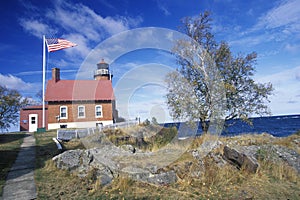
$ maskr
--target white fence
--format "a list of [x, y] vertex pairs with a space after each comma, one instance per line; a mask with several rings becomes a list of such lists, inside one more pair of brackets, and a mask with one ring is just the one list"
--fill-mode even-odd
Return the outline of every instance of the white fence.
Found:
[[95, 133], [100, 132], [107, 129], [126, 128], [130, 127], [135, 126], [139, 123], [137, 122], [139, 121], [133, 120], [130, 121], [122, 122], [109, 125], [90, 128], [80, 129], [58, 129], [57, 132], [57, 139], [62, 140], [70, 140], [74, 138], [82, 138]]
[[130, 120], [132, 121], [127, 121], [113, 124], [104, 126], [103, 125], [102, 129], [100, 128], [101, 130], [108, 129], [122, 128], [126, 128], [130, 127], [135, 126], [139, 123], [137, 120]]

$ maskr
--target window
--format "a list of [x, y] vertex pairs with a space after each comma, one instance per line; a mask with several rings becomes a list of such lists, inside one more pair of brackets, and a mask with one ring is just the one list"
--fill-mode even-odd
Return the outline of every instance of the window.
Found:
[[31, 117], [31, 124], [36, 124], [36, 117]]
[[85, 118], [85, 106], [78, 106], [78, 118]]
[[95, 114], [96, 118], [103, 117], [102, 108], [102, 106], [101, 105], [97, 105], [95, 108]]
[[104, 128], [103, 127], [103, 123], [96, 123], [96, 127], [100, 129]]
[[67, 111], [67, 109], [68, 111], [67, 106], [61, 106], [60, 109], [60, 119], [67, 119], [68, 118]]

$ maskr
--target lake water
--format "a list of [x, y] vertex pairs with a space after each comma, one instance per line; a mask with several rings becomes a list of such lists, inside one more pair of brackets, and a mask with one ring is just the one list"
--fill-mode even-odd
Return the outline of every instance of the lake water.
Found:
[[[300, 130], [300, 115], [288, 115], [284, 116], [279, 116], [263, 117], [251, 118], [253, 125], [254, 126], [251, 126], [244, 122], [238, 119], [230, 121], [226, 123], [230, 123], [235, 122], [234, 125], [230, 126], [226, 129], [223, 129], [223, 131], [221, 135], [226, 136], [230, 136], [243, 134], [248, 133], [268, 133], [274, 136], [279, 137], [283, 137], [291, 135]], [[180, 127], [180, 123], [168, 123], [164, 125], [167, 127], [173, 126]], [[199, 126], [197, 131], [197, 135], [201, 135], [202, 131], [201, 127]], [[180, 130], [179, 133], [179, 137], [183, 137], [188, 136], [184, 133], [180, 133]]]

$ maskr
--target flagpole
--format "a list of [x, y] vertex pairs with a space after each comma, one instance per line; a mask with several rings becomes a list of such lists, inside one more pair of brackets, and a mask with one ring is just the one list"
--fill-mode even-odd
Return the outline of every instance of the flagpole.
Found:
[[43, 35], [43, 76], [42, 85], [43, 89], [42, 100], [42, 107], [43, 105], [42, 112], [42, 128], [45, 128], [45, 72], [46, 58], [46, 54], [45, 41], [46, 43], [45, 39], [45, 35]]

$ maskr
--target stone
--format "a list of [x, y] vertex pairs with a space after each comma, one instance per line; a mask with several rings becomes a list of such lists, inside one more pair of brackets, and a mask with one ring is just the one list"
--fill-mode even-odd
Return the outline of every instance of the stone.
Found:
[[285, 162], [290, 166], [296, 169], [299, 174], [300, 172], [300, 156], [296, 151], [283, 146], [277, 145], [252, 145], [248, 146], [235, 146], [236, 149], [251, 158], [254, 158], [258, 160], [268, 160], [276, 163], [277, 162]]
[[126, 144], [127, 145], [121, 145], [120, 148], [131, 153], [135, 153], [136, 152], [136, 148], [134, 146]]
[[88, 173], [95, 169], [97, 177], [98, 178], [99, 178], [101, 182], [102, 186], [110, 183], [114, 177], [112, 171], [107, 167], [98, 162], [94, 162], [94, 158], [90, 151], [88, 150], [70, 150], [56, 156], [52, 159], [56, 164], [57, 168], [61, 169], [65, 169], [73, 173], [75, 173], [80, 177], [85, 177], [89, 174]]
[[167, 172], [162, 171], [156, 174], [154, 174], [144, 169], [140, 168], [132, 167], [130, 166], [123, 169], [123, 173], [125, 172], [129, 177], [135, 180], [145, 182], [154, 184], [159, 185], [168, 185], [176, 182], [177, 180], [177, 176], [174, 170], [166, 171]]
[[223, 158], [221, 154], [222, 153], [216, 153], [210, 152], [208, 155], [208, 157], [212, 158], [217, 165], [217, 166], [221, 168], [222, 167], [224, 167], [227, 163]]
[[239, 169], [243, 169], [251, 173], [256, 173], [257, 169], [258, 169], [259, 165], [256, 159], [253, 158], [237, 151], [237, 150], [229, 148], [228, 146], [224, 146], [223, 153], [223, 158], [233, 165], [235, 166]]
[[[127, 146], [122, 148], [118, 147], [110, 145], [103, 145], [102, 148], [96, 148], [85, 150], [70, 150], [63, 153], [59, 155], [54, 157], [53, 160], [58, 168], [63, 169], [69, 170], [70, 172], [75, 173], [80, 177], [86, 177], [90, 173], [95, 174], [100, 181], [102, 185], [109, 184], [113, 178], [117, 177], [122, 174], [136, 180], [150, 183], [159, 185], [163, 185], [175, 183], [177, 180], [177, 176], [174, 170], [165, 171], [160, 167], [150, 163], [145, 162], [142, 166], [134, 159], [142, 159], [142, 161], [144, 157], [150, 156], [146, 153], [133, 153], [131, 146]], [[135, 163], [128, 161], [128, 159], [132, 159]], [[123, 148], [127, 148], [130, 150], [124, 150]]]
[[177, 177], [175, 172], [172, 170], [166, 172], [162, 172], [158, 174], [152, 174], [148, 177], [147, 182], [155, 184], [164, 185], [168, 185], [176, 182], [177, 181]]
[[56, 164], [57, 168], [61, 169], [65, 169], [69, 171], [71, 171], [75, 170], [80, 167], [81, 163], [82, 164], [80, 160], [81, 157], [84, 152], [84, 150], [71, 150], [67, 151], [54, 157], [53, 158], [52, 160], [56, 162]]
[[276, 161], [281, 160], [285, 162], [290, 166], [294, 168], [299, 174], [300, 172], [300, 155], [295, 151], [286, 147], [277, 145], [269, 146], [266, 145], [261, 147], [261, 149], [266, 152], [266, 154], [270, 155], [274, 155], [272, 157], [267, 159], [271, 159], [276, 162]]

